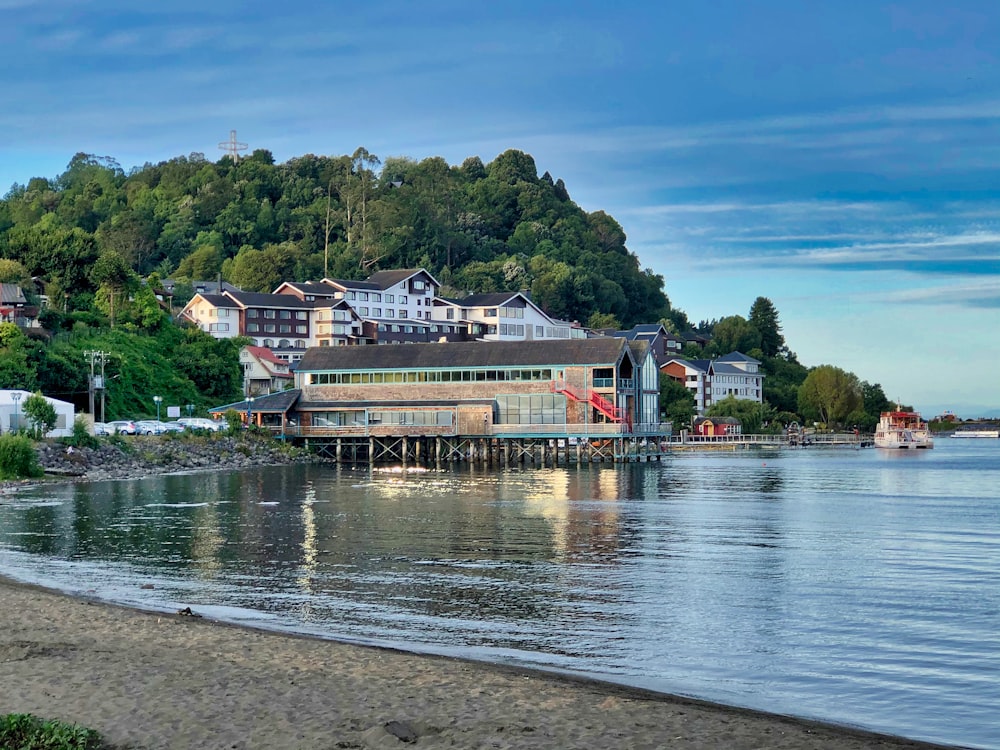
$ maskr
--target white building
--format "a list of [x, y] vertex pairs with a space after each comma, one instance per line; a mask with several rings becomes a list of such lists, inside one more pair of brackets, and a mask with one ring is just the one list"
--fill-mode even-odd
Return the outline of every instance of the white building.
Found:
[[[32, 392], [21, 390], [0, 390], [0, 433], [7, 433], [20, 429], [31, 428], [31, 420], [25, 416], [23, 409], [24, 401], [31, 396]], [[54, 429], [46, 434], [45, 437], [66, 437], [71, 435], [75, 417], [75, 406], [71, 403], [48, 397], [43, 397], [55, 408], [57, 420]]]

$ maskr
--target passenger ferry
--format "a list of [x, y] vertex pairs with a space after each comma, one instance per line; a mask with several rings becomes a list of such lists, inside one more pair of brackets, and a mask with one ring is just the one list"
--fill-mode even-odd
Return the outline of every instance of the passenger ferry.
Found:
[[880, 420], [874, 436], [874, 447], [893, 449], [928, 449], [933, 448], [933, 440], [930, 434], [927, 423], [923, 421], [918, 413], [899, 410], [881, 413]]
[[995, 439], [1000, 438], [1000, 430], [978, 429], [962, 429], [955, 431], [952, 435], [953, 438], [990, 438]]

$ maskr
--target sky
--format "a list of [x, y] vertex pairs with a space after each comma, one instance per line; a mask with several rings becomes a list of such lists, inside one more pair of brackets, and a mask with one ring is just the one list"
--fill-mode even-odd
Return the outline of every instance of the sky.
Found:
[[930, 416], [950, 410], [963, 417], [1000, 415], [1000, 50], [1000, 4], [992, 0], [829, 0], [664, 0], [607, 2], [539, 0], [484, 4], [450, 0], [281, 3], [173, 0], [148, 4], [110, 0], [0, 0], [0, 193], [35, 176], [57, 177], [77, 152], [113, 157], [126, 169], [198, 152], [215, 161], [232, 129], [251, 149], [269, 149], [279, 163], [307, 153], [342, 156], [362, 146], [379, 157], [443, 158], [453, 165], [478, 154], [486, 163], [509, 148], [528, 152], [542, 171], [564, 180], [572, 199], [587, 211], [606, 211], [622, 224], [641, 266], [663, 276], [670, 301], [694, 322], [747, 314], [759, 295], [775, 303], [788, 345], [807, 367], [833, 363]]

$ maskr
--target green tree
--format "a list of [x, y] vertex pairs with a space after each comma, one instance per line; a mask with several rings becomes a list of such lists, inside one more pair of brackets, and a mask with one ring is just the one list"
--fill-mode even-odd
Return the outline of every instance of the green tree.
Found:
[[21, 410], [31, 426], [31, 430], [35, 438], [42, 438], [55, 427], [57, 420], [57, 414], [55, 408], [40, 392], [36, 392], [24, 400]]
[[712, 343], [716, 354], [726, 354], [732, 352], [739, 352], [746, 353], [755, 348], [760, 348], [761, 335], [755, 326], [741, 316], [736, 315], [723, 318], [716, 323], [712, 330]]
[[30, 281], [30, 275], [25, 267], [20, 262], [4, 258], [0, 258], [0, 283], [10, 283], [20, 285], [24, 285]]
[[749, 314], [749, 323], [760, 333], [760, 347], [766, 357], [775, 357], [783, 350], [785, 343], [779, 319], [778, 312], [771, 300], [765, 297], [758, 297], [751, 307]]
[[724, 399], [715, 403], [705, 411], [705, 416], [721, 416], [732, 417], [740, 420], [743, 434], [760, 434], [766, 431], [773, 431], [780, 428], [776, 421], [777, 412], [767, 403], [761, 403], [748, 399], [738, 399], [730, 395]]
[[799, 388], [798, 401], [798, 412], [808, 420], [818, 421], [831, 427], [847, 425], [849, 415], [863, 406], [862, 388], [857, 376], [833, 365], [821, 365], [811, 370]]
[[672, 422], [674, 431], [689, 428], [696, 413], [696, 402], [695, 397], [691, 390], [665, 373], [660, 373], [660, 382], [659, 408], [662, 420]]
[[19, 327], [12, 323], [0, 323], [0, 388], [9, 389], [32, 389], [36, 383], [35, 371], [29, 362], [29, 343], [27, 337]]

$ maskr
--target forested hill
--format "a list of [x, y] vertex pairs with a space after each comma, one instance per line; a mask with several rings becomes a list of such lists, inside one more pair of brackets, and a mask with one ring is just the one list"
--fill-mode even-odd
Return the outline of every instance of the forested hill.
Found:
[[443, 295], [506, 290], [530, 290], [534, 301], [553, 316], [597, 327], [622, 326], [668, 319], [685, 329], [685, 315], [671, 308], [660, 276], [641, 268], [637, 257], [627, 249], [625, 232], [616, 220], [602, 211], [587, 213], [572, 201], [566, 186], [546, 173], [539, 177], [532, 156], [510, 149], [486, 165], [476, 156], [455, 167], [440, 159], [379, 158], [362, 148], [347, 157], [305, 155], [277, 165], [269, 151], [259, 150], [235, 164], [229, 155], [213, 164], [198, 153], [126, 172], [111, 158], [77, 153], [61, 176], [14, 186], [0, 202], [0, 257], [19, 262], [30, 276], [44, 278], [49, 299], [65, 300], [70, 310], [90, 308], [97, 285], [91, 272], [101, 255], [117, 254], [138, 274], [191, 280], [221, 277], [246, 290], [271, 291], [283, 280], [358, 279], [380, 269], [426, 267], [443, 285]]

